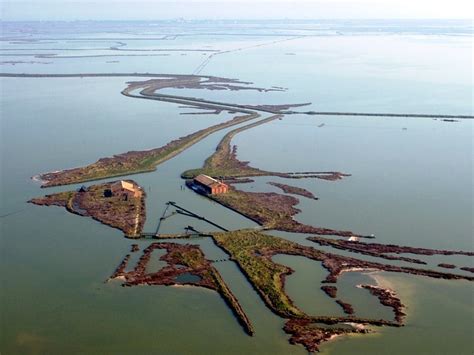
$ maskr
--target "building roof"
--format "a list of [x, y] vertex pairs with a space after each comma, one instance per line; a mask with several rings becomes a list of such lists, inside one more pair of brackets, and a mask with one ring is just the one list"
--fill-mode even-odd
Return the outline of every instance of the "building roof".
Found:
[[119, 187], [125, 190], [128, 190], [134, 192], [137, 190], [135, 186], [132, 183], [125, 181], [122, 180], [114, 184], [117, 187]]
[[209, 176], [202, 174], [194, 178], [194, 180], [206, 186], [211, 187], [214, 185], [218, 184], [219, 185], [226, 185]]

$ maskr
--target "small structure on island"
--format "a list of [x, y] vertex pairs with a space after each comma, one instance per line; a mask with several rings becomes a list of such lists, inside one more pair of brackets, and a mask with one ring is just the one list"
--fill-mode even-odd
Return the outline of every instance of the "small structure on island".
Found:
[[193, 179], [193, 184], [197, 191], [212, 195], [224, 193], [228, 192], [229, 188], [228, 185], [209, 176], [202, 174]]
[[[134, 197], [134, 198], [138, 198], [142, 196], [142, 191], [140, 187], [130, 182], [129, 182], [121, 180], [114, 183], [110, 186], [110, 191], [113, 197], [114, 196], [121, 196], [125, 198], [126, 199]], [[108, 193], [106, 190], [104, 194], [105, 197]]]

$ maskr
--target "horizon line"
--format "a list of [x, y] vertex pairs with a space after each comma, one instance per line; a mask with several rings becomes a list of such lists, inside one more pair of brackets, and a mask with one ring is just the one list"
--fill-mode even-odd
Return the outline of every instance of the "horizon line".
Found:
[[391, 21], [395, 20], [416, 21], [473, 21], [469, 18], [459, 18], [455, 17], [451, 18], [421, 17], [400, 17], [386, 18], [382, 17], [378, 18], [365, 18], [336, 17], [332, 18], [224, 18], [220, 19], [212, 18], [173, 18], [151, 19], [67, 19], [63, 20], [53, 19], [7, 19], [5, 20], [0, 18], [0, 22], [154, 22], [154, 21], [158, 22], [165, 21], [169, 22], [206, 21], [214, 22], [221, 21], [332, 21], [336, 20], [341, 21]]

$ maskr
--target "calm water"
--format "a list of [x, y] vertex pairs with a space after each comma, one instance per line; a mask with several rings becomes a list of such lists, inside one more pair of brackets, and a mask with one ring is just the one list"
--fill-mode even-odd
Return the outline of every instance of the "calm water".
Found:
[[[160, 146], [175, 138], [230, 118], [230, 114], [188, 116], [179, 114], [188, 111], [171, 104], [130, 99], [119, 94], [129, 78], [85, 79], [1, 79], [1, 130], [1, 332], [0, 349], [3, 354], [125, 353], [225, 354], [306, 354], [302, 347], [289, 345], [281, 328], [285, 322], [270, 312], [232, 261], [215, 264], [253, 322], [257, 336], [247, 337], [217, 293], [197, 288], [149, 287], [122, 288], [116, 283], [103, 284], [131, 246], [118, 232], [91, 220], [72, 215], [59, 208], [41, 208], [24, 202], [40, 194], [76, 188], [72, 186], [42, 190], [29, 178], [37, 173], [87, 164], [105, 155]], [[262, 87], [283, 86], [288, 92], [187, 92], [192, 95], [231, 102], [260, 103], [313, 103], [307, 109], [472, 114], [472, 40], [469, 23], [330, 23], [316, 24], [195, 24], [184, 28], [174, 24], [109, 24], [90, 28], [41, 25], [34, 34], [45, 42], [2, 41], [2, 61], [39, 61], [51, 64], [31, 63], [3, 64], [2, 72], [56, 73], [117, 72], [192, 73], [210, 53], [194, 52], [163, 52], [169, 56], [57, 58], [24, 57], [29, 53], [54, 53], [59, 56], [84, 55], [148, 54], [157, 52], [119, 52], [107, 49], [120, 41], [129, 49], [209, 49], [228, 50], [250, 47], [300, 34], [318, 35], [215, 56], [201, 74], [238, 78]], [[311, 190], [320, 200], [314, 201], [301, 198], [299, 220], [321, 226], [350, 229], [360, 233], [375, 233], [380, 242], [436, 248], [473, 250], [472, 122], [451, 123], [422, 119], [338, 118], [294, 115], [239, 134], [234, 140], [241, 160], [250, 160], [253, 166], [276, 171], [317, 170], [339, 170], [353, 175], [339, 182], [303, 180], [289, 182]], [[322, 354], [472, 354], [474, 347], [472, 340], [473, 309], [472, 284], [465, 282], [449, 282], [388, 273], [369, 274], [344, 274], [339, 283], [340, 298], [353, 304], [358, 316], [391, 317], [391, 312], [354, 285], [375, 281], [397, 289], [408, 309], [407, 325], [400, 329], [378, 329], [374, 335], [343, 338], [323, 346]], [[224, 134], [222, 130], [150, 173], [132, 176], [148, 192], [146, 230], [153, 230], [166, 202], [172, 200], [231, 229], [255, 226], [252, 222], [180, 187], [179, 173], [202, 164]], [[278, 255], [274, 260], [297, 270], [287, 281], [287, 292], [299, 307], [311, 314], [340, 315], [341, 309], [318, 289], [325, 272], [319, 264], [303, 258]], [[199, 230], [210, 230], [207, 225], [176, 215], [163, 223], [163, 232], [181, 232], [189, 223]], [[209, 259], [221, 259], [227, 256], [207, 238], [191, 241], [200, 245]], [[438, 257], [430, 260], [430, 267], [442, 261], [472, 267], [470, 258]], [[251, 191], [277, 191], [263, 178], [245, 187]], [[314, 245], [298, 234], [274, 233], [306, 245]], [[6, 24], [4, 36], [18, 37], [18, 25]], [[176, 39], [146, 40], [176, 33], [187, 34]], [[157, 250], [151, 268], [162, 267]], [[142, 249], [150, 242], [140, 241]]]

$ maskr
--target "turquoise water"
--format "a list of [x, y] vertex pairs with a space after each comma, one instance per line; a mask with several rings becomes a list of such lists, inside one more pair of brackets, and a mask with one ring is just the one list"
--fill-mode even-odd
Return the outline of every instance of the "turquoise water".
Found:
[[[186, 111], [172, 104], [132, 99], [119, 94], [131, 78], [35, 79], [2, 78], [1, 84], [1, 254], [2, 278], [0, 351], [6, 354], [192, 353], [197, 354], [305, 354], [303, 347], [289, 345], [281, 328], [285, 321], [271, 313], [232, 261], [215, 264], [255, 326], [256, 336], [248, 338], [217, 293], [197, 288], [149, 287], [121, 288], [117, 282], [104, 283], [130, 248], [130, 243], [117, 231], [86, 218], [71, 215], [59, 208], [43, 208], [24, 203], [30, 198], [51, 192], [69, 190], [77, 185], [42, 190], [30, 177], [42, 172], [88, 164], [101, 157], [132, 150], [152, 148], [205, 127], [229, 119], [231, 115], [179, 115]], [[272, 93], [213, 91], [187, 93], [211, 99], [255, 104], [313, 102], [305, 110], [335, 110], [472, 114], [472, 39], [464, 23], [369, 23], [235, 24], [198, 24], [185, 28], [168, 24], [147, 27], [143, 24], [126, 24], [127, 34], [97, 28], [56, 31], [45, 25], [35, 34], [39, 38], [54, 38], [55, 43], [2, 43], [2, 48], [56, 49], [57, 55], [83, 55], [117, 51], [102, 50], [121, 40], [131, 49], [186, 48], [235, 49], [287, 38], [289, 34], [319, 34], [313, 36], [215, 56], [201, 74], [238, 78], [262, 87], [283, 86], [289, 91]], [[274, 171], [337, 170], [353, 175], [341, 181], [304, 180], [280, 181], [306, 188], [320, 198], [317, 202], [301, 198], [299, 220], [306, 223], [376, 235], [379, 242], [435, 248], [472, 250], [473, 123], [465, 121], [452, 123], [423, 119], [338, 118], [295, 115], [241, 133], [234, 138], [240, 160], [249, 160], [253, 166]], [[466, 282], [451, 282], [387, 273], [373, 274], [345, 273], [338, 285], [341, 299], [354, 305], [357, 315], [392, 317], [389, 311], [355, 285], [377, 281], [395, 288], [408, 308], [407, 325], [400, 329], [379, 329], [371, 336], [342, 337], [321, 347], [324, 354], [472, 354], [473, 286]], [[181, 191], [180, 172], [200, 166], [226, 132], [220, 131], [158, 167], [156, 172], [132, 176], [148, 192], [146, 231], [153, 231], [167, 201], [171, 200], [230, 229], [254, 227], [254, 223], [187, 190]], [[200, 52], [172, 53], [168, 56], [148, 57], [26, 59], [52, 62], [48, 64], [27, 63], [2, 66], [2, 72], [57, 73], [117, 72], [190, 73], [206, 58]], [[326, 273], [318, 263], [298, 257], [276, 256], [274, 260], [296, 270], [285, 285], [295, 304], [311, 314], [341, 315], [340, 308], [321, 292], [319, 282]], [[162, 232], [182, 232], [187, 225], [210, 231], [208, 224], [176, 215], [164, 222]], [[226, 254], [205, 238], [191, 241], [201, 246], [208, 259], [224, 259]], [[473, 266], [469, 257], [426, 258], [434, 268], [438, 262], [452, 262], [459, 266]], [[243, 188], [253, 191], [278, 191], [265, 183], [276, 179], [261, 178]], [[187, 35], [171, 40], [135, 40], [180, 32]], [[273, 233], [313, 247], [301, 234]], [[157, 250], [152, 266], [155, 270], [164, 265]], [[81, 48], [85, 51], [64, 51], [60, 48]], [[143, 249], [150, 241], [138, 241]]]

